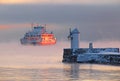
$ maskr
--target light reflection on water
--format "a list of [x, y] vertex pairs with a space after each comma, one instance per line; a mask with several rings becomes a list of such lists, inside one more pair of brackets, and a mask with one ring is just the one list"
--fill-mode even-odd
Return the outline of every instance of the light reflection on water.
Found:
[[[68, 80], [71, 81], [120, 81], [120, 68], [118, 67], [111, 66], [101, 65], [96, 65], [92, 64], [94, 65], [90, 64], [69, 64], [70, 69], [69, 67], [68, 69], [66, 68], [65, 72], [66, 76], [67, 76], [71, 79], [75, 79], [73, 80]], [[107, 71], [106, 68], [109, 68]]]
[[[103, 65], [87, 64], [69, 64], [59, 63], [55, 65], [52, 67], [51, 68], [52, 64], [50, 67], [44, 68], [36, 67], [38, 68], [13, 68], [1, 67], [0, 70], [0, 81], [120, 81], [120, 70], [119, 66], [113, 66]], [[53, 67], [56, 66], [57, 66], [58, 65], [62, 67]], [[106, 68], [109, 68], [107, 71]]]
[[65, 42], [65, 44], [61, 43], [57, 44], [54, 46], [47, 46], [43, 47], [39, 46], [23, 46], [16, 44], [13, 43], [9, 44], [0, 44], [1, 48], [0, 46], [0, 81], [120, 81], [120, 66], [101, 65], [91, 64], [70, 64], [62, 63], [62, 58], [63, 48], [67, 46]]

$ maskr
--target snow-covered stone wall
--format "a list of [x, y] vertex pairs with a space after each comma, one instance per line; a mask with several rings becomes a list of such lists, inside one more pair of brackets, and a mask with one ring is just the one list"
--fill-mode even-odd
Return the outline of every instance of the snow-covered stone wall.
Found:
[[90, 53], [95, 53], [108, 52], [114, 52], [119, 53], [119, 48], [95, 48], [91, 49], [87, 48], [80, 48], [75, 51], [77, 54]]
[[[78, 48], [80, 49], [76, 49], [73, 53], [73, 49], [64, 49], [63, 56], [63, 60], [61, 61], [66, 62], [88, 62], [91, 63], [89, 62], [100, 63], [119, 63], [120, 61], [120, 57], [119, 48], [91, 48], [93, 49], [85, 48]], [[74, 52], [75, 55], [73, 55]]]
[[113, 54], [115, 53], [109, 54], [101, 54], [103, 53], [99, 54], [101, 53], [97, 54], [92, 54], [94, 53], [90, 54], [91, 53], [87, 54], [79, 54], [77, 58], [77, 62], [82, 63], [96, 63], [109, 64], [120, 64], [120, 54], [115, 54], [117, 53]]

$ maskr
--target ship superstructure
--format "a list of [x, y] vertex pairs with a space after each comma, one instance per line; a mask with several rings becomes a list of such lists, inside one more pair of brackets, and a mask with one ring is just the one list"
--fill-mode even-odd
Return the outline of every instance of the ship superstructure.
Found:
[[56, 39], [53, 33], [51, 33], [53, 32], [49, 33], [46, 31], [46, 27], [44, 26], [34, 26], [36, 27], [32, 27], [32, 30], [26, 33], [25, 33], [24, 37], [20, 39], [21, 44], [25, 44], [23, 45], [27, 44], [40, 45], [52, 45], [56, 43]]

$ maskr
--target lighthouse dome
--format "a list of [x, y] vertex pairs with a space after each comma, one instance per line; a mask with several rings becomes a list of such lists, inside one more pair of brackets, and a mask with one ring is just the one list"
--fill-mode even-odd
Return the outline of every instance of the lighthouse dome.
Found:
[[70, 33], [75, 34], [79, 34], [79, 30], [76, 28]]

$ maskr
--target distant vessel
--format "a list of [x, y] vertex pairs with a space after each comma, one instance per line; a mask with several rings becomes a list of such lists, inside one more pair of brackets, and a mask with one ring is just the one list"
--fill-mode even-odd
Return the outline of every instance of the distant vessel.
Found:
[[56, 39], [53, 33], [51, 33], [53, 32], [49, 33], [46, 31], [46, 27], [44, 26], [34, 26], [33, 28], [32, 26], [32, 31], [30, 31], [26, 33], [25, 33], [24, 37], [20, 39], [21, 44], [26, 45], [27, 44], [40, 45], [51, 45], [56, 44]]

